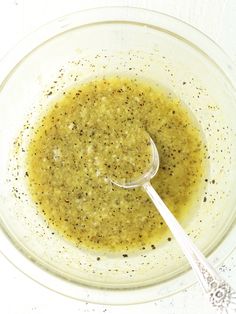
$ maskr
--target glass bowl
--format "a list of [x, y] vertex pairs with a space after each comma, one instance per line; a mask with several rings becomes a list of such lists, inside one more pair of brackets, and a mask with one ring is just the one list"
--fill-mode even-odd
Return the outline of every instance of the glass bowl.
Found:
[[48, 227], [43, 218], [37, 211], [30, 198], [25, 179], [25, 154], [31, 127], [54, 98], [58, 97], [64, 89], [93, 78], [110, 75], [132, 75], [160, 83], [179, 97], [192, 112], [201, 125], [208, 148], [209, 171], [205, 185], [190, 219], [183, 224], [186, 231], [214, 265], [221, 263], [235, 247], [235, 199], [234, 184], [236, 176], [236, 128], [234, 120], [236, 115], [235, 74], [230, 60], [218, 46], [204, 35], [192, 27], [172, 17], [152, 11], [134, 8], [115, 7], [88, 10], [60, 18], [39, 29], [16, 46], [0, 64], [0, 174], [0, 226], [0, 249], [7, 258], [23, 272], [43, 285], [65, 295], [78, 299], [105, 304], [125, 304], [140, 303], [161, 298], [177, 292], [193, 284], [195, 279], [175, 241], [164, 242], [155, 249], [130, 254], [126, 259], [120, 254], [98, 253], [87, 250], [77, 248]]

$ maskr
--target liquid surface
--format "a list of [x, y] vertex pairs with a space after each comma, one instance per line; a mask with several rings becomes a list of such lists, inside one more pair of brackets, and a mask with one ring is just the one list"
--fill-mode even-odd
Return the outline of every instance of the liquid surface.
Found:
[[111, 77], [90, 82], [67, 91], [51, 107], [34, 129], [27, 153], [27, 169], [29, 188], [33, 200], [44, 215], [48, 224], [76, 245], [87, 248], [117, 251], [130, 249], [134, 250], [156, 245], [168, 236], [167, 227], [145, 192], [140, 188], [128, 190], [117, 187], [110, 182], [109, 177], [126, 179], [130, 176], [137, 177], [147, 168], [150, 162], [150, 149], [149, 134], [157, 145], [160, 159], [160, 167], [158, 173], [152, 181], [154, 187], [175, 215], [180, 220], [189, 213], [198, 196], [197, 192], [202, 183], [204, 174], [204, 155], [205, 151], [200, 130], [190, 114], [180, 102], [163, 89], [132, 78]]

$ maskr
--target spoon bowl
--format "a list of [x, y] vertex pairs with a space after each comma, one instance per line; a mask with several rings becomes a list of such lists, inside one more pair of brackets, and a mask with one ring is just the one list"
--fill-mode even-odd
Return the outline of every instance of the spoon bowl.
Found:
[[160, 163], [158, 151], [156, 145], [152, 139], [151, 137], [150, 140], [151, 150], [152, 156], [152, 160], [150, 166], [150, 168], [140, 177], [134, 180], [128, 181], [118, 181], [110, 180], [111, 182], [119, 187], [129, 189], [136, 188], [141, 186], [152, 179], [157, 173]]

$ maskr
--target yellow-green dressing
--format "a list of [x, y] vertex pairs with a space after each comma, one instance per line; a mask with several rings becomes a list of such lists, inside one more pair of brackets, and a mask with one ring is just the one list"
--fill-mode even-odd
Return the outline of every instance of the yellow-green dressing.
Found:
[[53, 102], [43, 118], [35, 126], [27, 153], [27, 168], [29, 188], [32, 198], [50, 226], [78, 246], [96, 249], [118, 251], [126, 249], [138, 249], [160, 242], [166, 235], [166, 225], [142, 188], [127, 191], [112, 184], [109, 179], [126, 179], [139, 177], [150, 165], [151, 160], [149, 134], [157, 145], [160, 158], [160, 167], [157, 175], [152, 181], [154, 187], [178, 219], [183, 219], [189, 212], [197, 197], [197, 192], [202, 183], [205, 170], [204, 156], [205, 150], [201, 132], [197, 123], [182, 103], [161, 87], [157, 87], [149, 83], [132, 78], [120, 77], [111, 77], [91, 81], [66, 91], [62, 97]]

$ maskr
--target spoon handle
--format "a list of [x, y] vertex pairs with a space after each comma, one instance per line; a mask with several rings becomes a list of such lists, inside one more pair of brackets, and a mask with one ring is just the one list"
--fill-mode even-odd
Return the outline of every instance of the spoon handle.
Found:
[[199, 250], [193, 243], [183, 229], [174, 216], [167, 207], [158, 194], [149, 182], [145, 183], [143, 187], [148, 194], [154, 204], [165, 221], [182, 250], [189, 262], [196, 275], [198, 280], [200, 283], [212, 306], [221, 313], [229, 314], [236, 313], [236, 294], [229, 284], [226, 281], [222, 280], [218, 274]]

